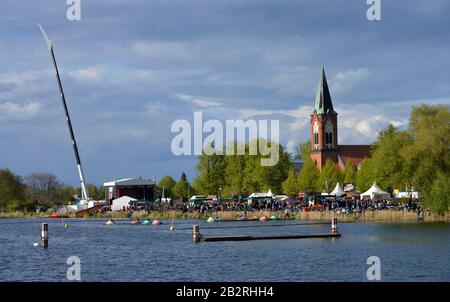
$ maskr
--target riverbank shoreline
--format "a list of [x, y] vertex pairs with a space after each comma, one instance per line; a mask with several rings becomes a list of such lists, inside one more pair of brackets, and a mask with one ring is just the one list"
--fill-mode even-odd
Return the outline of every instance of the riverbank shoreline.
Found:
[[[353, 213], [313, 212], [295, 212], [290, 213], [290, 217], [296, 220], [307, 221], [322, 221], [330, 220], [333, 216], [337, 217], [339, 221], [346, 222], [450, 222], [450, 211], [443, 216], [432, 214], [427, 215], [419, 219], [418, 215], [414, 212], [408, 212], [393, 210], [382, 210], [378, 211], [367, 211], [363, 214]], [[148, 213], [140, 212], [110, 212], [91, 214], [85, 216], [85, 218], [131, 218], [171, 219], [198, 219], [205, 220], [209, 217], [220, 217], [225, 220], [230, 219], [236, 219], [244, 214], [244, 212], [236, 211], [213, 212], [208, 214], [200, 213], [184, 213], [176, 211], [172, 211], [163, 213], [157, 212], [152, 212]], [[49, 218], [50, 212], [33, 213], [17, 212], [7, 212], [5, 213], [0, 213], [0, 218]], [[258, 211], [256, 212], [247, 212], [247, 217], [252, 218], [258, 218], [264, 216], [269, 217], [276, 216], [283, 220], [285, 213], [269, 211]], [[70, 213], [68, 218], [75, 218], [75, 213]]]

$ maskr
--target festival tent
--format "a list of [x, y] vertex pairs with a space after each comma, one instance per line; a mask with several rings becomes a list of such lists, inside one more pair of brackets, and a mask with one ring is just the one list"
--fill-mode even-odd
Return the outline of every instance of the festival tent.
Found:
[[111, 210], [112, 211], [122, 211], [124, 206], [126, 209], [130, 204], [133, 201], [137, 201], [137, 199], [127, 196], [123, 196], [112, 201]]
[[371, 200], [372, 199], [375, 197], [379, 197], [390, 198], [391, 196], [391, 194], [387, 192], [384, 191], [376, 185], [376, 182], [374, 182], [374, 183], [370, 189], [365, 192], [360, 194], [360, 199], [364, 199], [364, 197], [369, 196]]
[[248, 199], [248, 203], [250, 206], [252, 202], [258, 200], [272, 199], [276, 197], [275, 196], [272, 192], [270, 188], [269, 191], [267, 193], [261, 192], [255, 192], [248, 196], [247, 201]]
[[340, 196], [344, 194], [343, 186], [338, 182], [336, 185], [336, 186], [330, 194], [331, 195], [333, 195]]
[[274, 196], [270, 188], [269, 191], [267, 193], [261, 192], [255, 192], [248, 196], [248, 198], [256, 198], [254, 199], [263, 198], [273, 198]]

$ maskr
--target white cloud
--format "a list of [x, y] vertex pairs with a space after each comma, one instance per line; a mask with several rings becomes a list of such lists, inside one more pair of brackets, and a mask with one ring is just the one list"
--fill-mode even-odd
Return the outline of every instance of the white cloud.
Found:
[[131, 50], [135, 53], [141, 56], [148, 58], [170, 58], [178, 60], [185, 60], [191, 58], [192, 54], [189, 50], [193, 47], [186, 43], [182, 42], [160, 41], [135, 41], [131, 46]]
[[238, 111], [241, 117], [245, 118], [249, 118], [259, 116], [264, 116], [276, 114], [280, 112], [279, 110], [263, 110], [247, 108], [243, 108], [245, 109], [239, 109]]
[[22, 105], [9, 102], [0, 104], [0, 120], [10, 120], [23, 119], [31, 117], [36, 115], [40, 112], [42, 105], [38, 102], [32, 102]]
[[357, 69], [350, 69], [346, 71], [341, 71], [331, 78], [330, 83], [331, 94], [343, 94], [351, 91], [364, 82], [368, 79], [370, 75], [370, 71], [366, 68], [359, 68]]
[[13, 84], [20, 85], [34, 81], [38, 81], [43, 79], [44, 78], [45, 78], [51, 74], [51, 70], [50, 69], [47, 69], [43, 70], [31, 70], [23, 72], [10, 73], [6, 73], [0, 74], [0, 83], [3, 84]]
[[[340, 143], [345, 144], [371, 143], [376, 139], [378, 131], [384, 128], [390, 123], [397, 127], [405, 126], [409, 121], [405, 118], [409, 113], [411, 107], [407, 105], [406, 112], [401, 112], [401, 110], [404, 106], [398, 103], [395, 105], [388, 106], [377, 104], [361, 104], [349, 106], [339, 106], [335, 109], [339, 114], [338, 118], [339, 136]], [[391, 107], [393, 106], [397, 107], [394, 109]]]
[[238, 110], [239, 114], [244, 118], [249, 118], [259, 116], [268, 116], [277, 114], [282, 116], [286, 116], [288, 118], [286, 119], [293, 118], [289, 124], [289, 129], [293, 131], [297, 131], [302, 129], [306, 127], [309, 123], [309, 117], [314, 107], [306, 106], [301, 106], [297, 108], [290, 110], [262, 110], [246, 108]]
[[196, 106], [203, 108], [215, 107], [219, 107], [223, 104], [222, 103], [217, 101], [217, 100], [210, 98], [200, 97], [182, 94], [176, 94], [175, 96], [179, 99], [187, 102]]
[[107, 73], [111, 71], [109, 67], [101, 65], [95, 65], [83, 69], [79, 69], [74, 71], [69, 72], [70, 75], [76, 79], [80, 81], [85, 81], [89, 82], [92, 81], [97, 81], [101, 79], [106, 76]]

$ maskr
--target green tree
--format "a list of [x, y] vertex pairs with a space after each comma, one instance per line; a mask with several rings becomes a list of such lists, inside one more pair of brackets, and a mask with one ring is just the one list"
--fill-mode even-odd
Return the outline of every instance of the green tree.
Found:
[[372, 159], [374, 167], [374, 179], [383, 189], [391, 191], [396, 188], [403, 188], [409, 184], [409, 178], [405, 171], [405, 165], [406, 161], [402, 153], [403, 148], [413, 143], [409, 134], [405, 131], [400, 131], [392, 125], [390, 125], [379, 133], [376, 141], [373, 146]]
[[158, 190], [159, 190], [158, 194], [161, 194], [162, 197], [162, 190], [164, 187], [164, 197], [169, 197], [173, 195], [173, 193], [172, 191], [175, 185], [176, 185], [176, 181], [170, 176], [166, 175], [167, 176], [162, 177], [158, 184]]
[[347, 160], [346, 163], [345, 168], [343, 172], [343, 183], [350, 183], [355, 184], [356, 178], [356, 169], [354, 165], [353, 166], [349, 160]]
[[186, 173], [182, 172], [180, 179], [175, 185], [173, 188], [173, 194], [175, 198], [189, 198], [191, 194], [192, 196], [194, 193], [192, 189], [192, 188], [187, 180]]
[[193, 183], [195, 190], [201, 194], [207, 195], [208, 194], [219, 194], [219, 188], [223, 188], [225, 185], [225, 180], [226, 158], [221, 150], [215, 149], [213, 145], [208, 145], [203, 151], [202, 155], [199, 156], [199, 160], [196, 167], [197, 172], [197, 176]]
[[239, 195], [244, 193], [244, 176], [246, 160], [245, 155], [237, 153], [238, 145], [243, 145], [245, 151], [245, 145], [239, 142], [234, 144], [234, 150], [233, 155], [226, 156], [225, 181], [224, 196], [235, 194]]
[[443, 215], [448, 212], [450, 204], [449, 202], [450, 194], [450, 176], [440, 173], [437, 177], [433, 183], [429, 191], [425, 192], [424, 199], [425, 206], [433, 212], [439, 215]]
[[298, 179], [300, 192], [301, 191], [306, 192], [316, 192], [318, 189], [317, 185], [317, 181], [319, 176], [319, 171], [315, 163], [309, 158], [307, 158], [301, 171]]
[[305, 160], [309, 158], [310, 158], [311, 144], [311, 143], [309, 140], [302, 143], [299, 143], [296, 147], [296, 153], [294, 156], [295, 159], [300, 159]]
[[450, 138], [450, 110], [448, 105], [440, 105], [430, 106], [425, 104], [413, 108], [409, 122], [408, 131], [414, 142], [405, 147], [402, 153], [405, 159], [405, 169], [406, 173], [411, 179], [412, 184], [423, 190], [427, 190], [435, 180], [438, 174], [444, 174], [448, 175], [450, 168], [450, 158], [449, 154]]
[[[75, 200], [74, 196], [76, 195], [80, 195], [81, 188], [77, 187], [73, 187], [68, 185], [60, 185], [56, 190], [57, 199], [60, 200], [65, 204], [73, 204]], [[33, 200], [32, 199], [29, 206], [33, 206]], [[104, 199], [100, 198], [96, 200]], [[104, 197], [104, 191], [103, 193], [103, 197]], [[35, 203], [34, 206], [36, 205]]]
[[335, 164], [331, 159], [327, 159], [318, 179], [317, 187], [322, 190], [322, 192], [326, 191], [324, 192], [330, 193], [334, 188], [337, 182], [339, 182], [339, 173], [336, 168]]
[[282, 183], [283, 193], [289, 195], [295, 195], [299, 193], [298, 177], [297, 177], [293, 168], [292, 167], [289, 171], [287, 179]]
[[374, 162], [370, 159], [365, 158], [361, 164], [361, 168], [357, 171], [356, 178], [356, 186], [359, 191], [364, 192], [370, 188], [375, 180]]
[[[90, 183], [86, 185], [86, 188], [88, 192], [89, 198], [91, 198], [95, 200], [104, 200], [105, 198], [105, 191], [103, 186], [98, 187], [93, 184], [90, 184]], [[65, 185], [60, 185], [63, 186]], [[79, 190], [78, 191], [79, 193]]]
[[[254, 192], [268, 191], [270, 189], [274, 192], [282, 192], [282, 182], [287, 178], [289, 169], [292, 167], [291, 158], [281, 145], [275, 142], [267, 142], [262, 139], [250, 142], [250, 144], [258, 144], [259, 150], [263, 145], [278, 151], [278, 161], [273, 165], [268, 165], [266, 166], [262, 164], [262, 160], [268, 156], [261, 156], [261, 149], [257, 155], [249, 155], [248, 151], [251, 145], [247, 144], [247, 150], [245, 157], [245, 166], [243, 182], [244, 184], [244, 190], [249, 193]], [[273, 154], [269, 155], [274, 157], [277, 155]]]
[[17, 209], [24, 200], [24, 187], [22, 179], [20, 176], [16, 175], [7, 169], [0, 169], [0, 211], [4, 212], [9, 211], [13, 211]]

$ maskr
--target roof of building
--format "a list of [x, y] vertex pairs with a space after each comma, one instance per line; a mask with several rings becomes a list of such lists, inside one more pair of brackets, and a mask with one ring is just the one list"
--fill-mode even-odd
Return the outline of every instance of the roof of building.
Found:
[[363, 160], [363, 159], [367, 157], [368, 158], [371, 156], [370, 145], [339, 145], [338, 149], [339, 151], [339, 165], [343, 167], [345, 167], [346, 161], [349, 160], [351, 164], [356, 166], [360, 164]]
[[146, 179], [142, 177], [137, 177], [135, 178], [126, 178], [112, 181], [108, 182], [105, 182], [104, 185], [106, 187], [119, 186], [117, 185], [124, 186], [132, 186], [149, 185], [153, 185], [156, 183], [154, 182]]
[[325, 74], [324, 67], [322, 67], [321, 75], [318, 88], [317, 90], [315, 102], [315, 109], [314, 111], [318, 114], [338, 114], [334, 110], [326, 78]]

